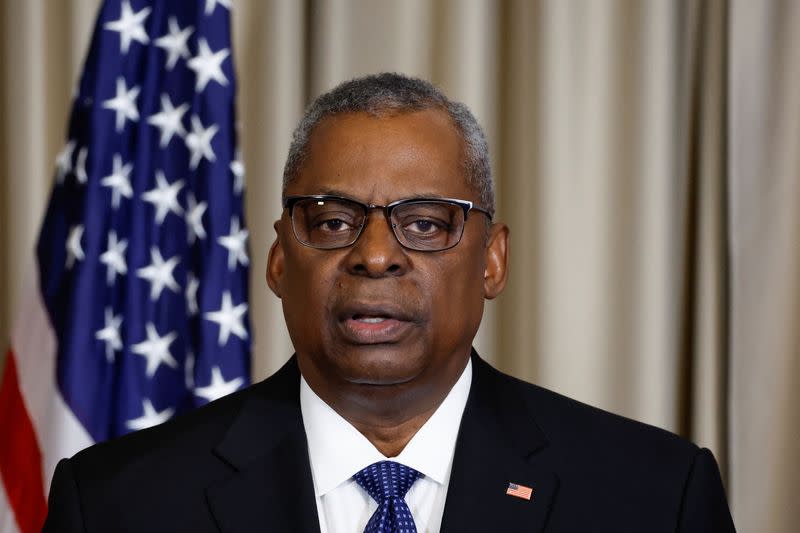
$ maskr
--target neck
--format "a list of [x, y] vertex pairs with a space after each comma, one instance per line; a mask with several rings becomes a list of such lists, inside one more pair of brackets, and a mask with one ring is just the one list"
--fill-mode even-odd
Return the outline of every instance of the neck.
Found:
[[304, 378], [314, 392], [327, 404], [368, 439], [378, 451], [387, 457], [395, 457], [400, 454], [419, 429], [427, 422], [449, 393], [462, 373], [467, 360], [455, 374], [451, 383], [421, 383], [411, 382], [398, 385], [383, 386], [343, 383], [332, 386], [328, 380], [320, 380], [312, 369], [301, 368]]
[[349, 416], [341, 415], [349, 422], [372, 443], [380, 453], [387, 457], [397, 457], [413, 437], [432, 415], [440, 403], [423, 412], [400, 419], [390, 419], [378, 417]]
[[450, 388], [435, 395], [429, 394], [420, 394], [419, 390], [407, 391], [405, 386], [380, 386], [360, 385], [335, 390], [335, 394], [328, 394], [332, 391], [316, 390], [313, 383], [308, 382], [312, 389], [330, 406], [361, 433], [386, 457], [394, 457], [399, 455], [418, 430], [426, 423], [447, 395]]

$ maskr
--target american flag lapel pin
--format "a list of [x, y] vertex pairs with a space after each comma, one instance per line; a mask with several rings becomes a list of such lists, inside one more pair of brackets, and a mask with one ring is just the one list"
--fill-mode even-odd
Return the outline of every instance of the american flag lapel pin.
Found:
[[514, 483], [509, 483], [506, 492], [507, 495], [513, 496], [522, 499], [527, 500], [531, 500], [532, 496], [533, 488], [525, 486]]

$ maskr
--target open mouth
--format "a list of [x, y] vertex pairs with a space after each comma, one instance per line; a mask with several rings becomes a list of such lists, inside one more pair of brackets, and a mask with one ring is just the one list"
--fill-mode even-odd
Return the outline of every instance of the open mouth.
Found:
[[340, 314], [339, 324], [346, 340], [355, 344], [374, 344], [397, 343], [405, 336], [414, 323], [412, 316], [407, 312], [392, 305], [383, 305], [360, 303], [346, 305]]
[[368, 324], [378, 324], [383, 322], [387, 320], [391, 320], [391, 317], [383, 316], [371, 316], [358, 314], [354, 315], [352, 319], [356, 321]]

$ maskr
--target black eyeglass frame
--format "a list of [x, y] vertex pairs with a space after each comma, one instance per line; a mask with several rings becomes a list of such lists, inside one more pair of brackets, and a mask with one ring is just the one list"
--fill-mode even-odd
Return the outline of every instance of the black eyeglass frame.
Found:
[[[303, 245], [314, 249], [331, 250], [345, 248], [353, 245], [357, 241], [367, 224], [369, 212], [376, 209], [383, 210], [386, 221], [399, 244], [404, 248], [415, 251], [424, 252], [438, 252], [448, 250], [456, 246], [461, 242], [469, 213], [475, 211], [484, 214], [491, 223], [494, 215], [487, 209], [477, 206], [473, 201], [451, 198], [431, 197], [420, 197], [401, 199], [385, 205], [367, 204], [351, 198], [334, 195], [296, 195], [283, 198], [283, 208], [288, 210], [294, 236]], [[459, 237], [453, 244], [444, 248], [428, 250], [415, 248], [405, 244], [397, 234], [397, 224], [393, 223], [391, 217], [392, 213], [398, 206], [407, 205], [416, 203], [444, 203], [458, 206], [463, 210], [464, 220]], [[362, 208], [365, 214], [363, 223], [351, 241], [346, 244], [327, 247], [314, 245], [301, 239], [295, 226], [293, 211], [296, 204], [304, 200], [329, 201], [344, 201], [352, 203]]]

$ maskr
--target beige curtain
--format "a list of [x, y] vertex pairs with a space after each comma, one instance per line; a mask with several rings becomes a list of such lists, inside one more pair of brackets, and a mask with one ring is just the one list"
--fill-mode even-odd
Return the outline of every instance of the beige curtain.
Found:
[[729, 363], [730, 387], [730, 456], [731, 504], [738, 510], [742, 530], [789, 532], [800, 525], [800, 452], [800, 249], [800, 32], [800, 3], [792, 0], [753, 3], [742, 0], [732, 14], [730, 93], [729, 177], [731, 320]]
[[[253, 260], [251, 306], [256, 344], [255, 378], [270, 374], [291, 352], [278, 301], [265, 289], [263, 274], [272, 221], [279, 215], [280, 175], [292, 128], [310, 99], [344, 79], [369, 72], [395, 70], [429, 78], [470, 105], [487, 130], [494, 157], [500, 215], [512, 228], [512, 271], [508, 292], [490, 304], [476, 344], [482, 353], [502, 369], [597, 406], [676, 431], [714, 450], [724, 469], [735, 520], [741, 531], [791, 532], [800, 524], [798, 446], [800, 431], [800, 41], [800, 2], [772, 0], [554, 0], [497, 2], [492, 0], [239, 0], [234, 5], [235, 56], [240, 87], [239, 108], [248, 182], [247, 203]], [[70, 100], [95, 17], [98, 0], [5, 0], [0, 11], [2, 62], [0, 69], [0, 251], [0, 339], [5, 345], [50, 187], [54, 156], [61, 147]]]

